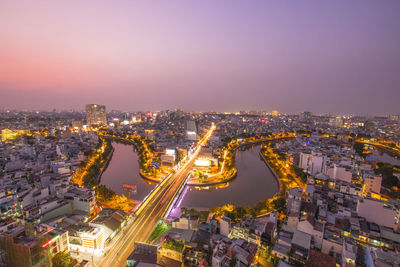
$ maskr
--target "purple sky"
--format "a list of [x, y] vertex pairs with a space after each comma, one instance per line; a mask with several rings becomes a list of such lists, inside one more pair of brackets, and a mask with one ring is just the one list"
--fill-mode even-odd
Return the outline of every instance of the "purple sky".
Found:
[[250, 109], [277, 110], [292, 113], [304, 111], [331, 113], [400, 114], [400, 0], [270, 1], [257, 0], [147, 1], [4, 1], [0, 3], [0, 108], [35, 109], [83, 109], [86, 103], [104, 103], [108, 109], [133, 110], [159, 110], [179, 107], [189, 111], [232, 111]]

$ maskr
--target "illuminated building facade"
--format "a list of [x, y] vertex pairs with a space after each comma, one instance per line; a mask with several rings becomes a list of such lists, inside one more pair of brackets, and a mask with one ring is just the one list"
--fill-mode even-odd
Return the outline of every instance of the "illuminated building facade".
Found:
[[70, 225], [67, 229], [69, 232], [70, 241], [70, 245], [71, 251], [81, 251], [95, 253], [100, 251], [104, 246], [104, 229], [100, 227], [96, 226], [86, 225]]
[[29, 130], [16, 130], [6, 129], [2, 129], [1, 132], [1, 141], [5, 142], [4, 141], [16, 139], [18, 137], [29, 132]]
[[197, 139], [197, 128], [196, 123], [197, 122], [190, 120], [186, 122], [186, 138], [191, 141], [196, 141]]
[[103, 105], [91, 104], [87, 104], [86, 107], [86, 121], [87, 125], [92, 126], [102, 125], [106, 125], [107, 124], [106, 115], [106, 107]]

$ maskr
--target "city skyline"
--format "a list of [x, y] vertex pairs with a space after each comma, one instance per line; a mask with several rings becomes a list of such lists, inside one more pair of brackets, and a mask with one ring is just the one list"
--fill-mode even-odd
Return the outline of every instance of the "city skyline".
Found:
[[[372, 118], [396, 116], [400, 116], [400, 112], [394, 113], [381, 114], [373, 113], [369, 114], [355, 113], [331, 113], [315, 112], [308, 110], [301, 111], [297, 113], [282, 112], [278, 110], [266, 109], [254, 110], [256, 109], [239, 110], [221, 111], [207, 110], [201, 111], [187, 110], [180, 108], [173, 108], [159, 109], [149, 110], [151, 109], [136, 110], [124, 109], [126, 110], [118, 109], [107, 109], [106, 114], [119, 113], [129, 113], [136, 114], [140, 113], [153, 112], [153, 114], [157, 114], [163, 112], [181, 110], [186, 113], [191, 113], [195, 114], [200, 113], [207, 114], [207, 113], [239, 115], [270, 115], [275, 116], [273, 112], [278, 112], [278, 116], [288, 116], [299, 115], [305, 113], [309, 113], [313, 116], [342, 117], [342, 118], [361, 117]], [[42, 112], [46, 113], [55, 112], [64, 112], [68, 113], [73, 112], [78, 112], [83, 114], [88, 112], [84, 108], [70, 109], [58, 109], [54, 108], [44, 109], [0, 109], [0, 112], [18, 112], [35, 113]], [[102, 103], [96, 104], [108, 107]]]
[[1, 106], [5, 109], [49, 110], [54, 109], [81, 109], [87, 103], [103, 103], [111, 110], [161, 110], [177, 108], [194, 111], [278, 110], [282, 113], [298, 113], [304, 111], [335, 114], [398, 114], [400, 54], [399, 13], [400, 5], [399, 1], [345, 1], [325, 2], [311, 1], [306, 3], [258, 2], [246, 4], [236, 1], [191, 3], [179, 1], [167, 2], [97, 2], [95, 6], [88, 2], [79, 4], [44, 1], [32, 3], [11, 2], [2, 2], [0, 10], [0, 23], [2, 30], [0, 78]]
[[317, 267], [400, 266], [400, 52], [400, 0], [342, 0], [274, 1], [214, 0], [95, 1], [5, 0], [0, 3], [0, 266], [25, 267], [125, 267], [130, 266], [195, 267], [293, 267], [298, 266]]

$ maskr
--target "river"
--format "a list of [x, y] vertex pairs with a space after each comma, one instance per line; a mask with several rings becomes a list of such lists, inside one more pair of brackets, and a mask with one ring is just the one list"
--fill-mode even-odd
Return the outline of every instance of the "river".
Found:
[[[259, 153], [260, 146], [255, 146], [254, 148], [243, 151], [236, 152], [236, 164], [238, 171], [237, 177], [227, 185], [205, 189], [197, 189], [197, 187], [189, 187], [185, 196], [180, 207], [197, 208], [208, 208], [228, 204], [248, 206], [254, 205], [259, 201], [273, 196], [279, 190], [277, 182], [272, 174], [265, 164], [260, 158]], [[106, 171], [102, 174], [101, 182], [119, 194], [123, 193], [122, 184], [129, 184], [137, 186], [137, 193], [133, 198], [137, 200], [142, 200], [150, 191], [155, 185], [142, 178], [138, 173], [139, 167], [137, 154], [133, 150], [132, 146], [116, 143], [111, 143], [115, 149], [112, 159]]]
[[393, 165], [400, 165], [400, 161], [398, 157], [394, 157], [382, 151], [380, 151], [377, 149], [375, 150], [373, 150], [373, 154], [377, 156], [378, 160], [379, 161], [383, 163], [387, 163]]
[[101, 178], [101, 184], [104, 184], [118, 194], [123, 194], [123, 184], [128, 184], [133, 185], [137, 187], [137, 192], [134, 196], [134, 200], [143, 200], [144, 198], [151, 190], [156, 184], [143, 179], [139, 174], [138, 169], [139, 171], [138, 155], [134, 151], [132, 146], [114, 142], [113, 141], [112, 145], [115, 149], [111, 161], [103, 174]]
[[182, 202], [181, 207], [207, 208], [229, 204], [248, 206], [254, 205], [261, 200], [271, 197], [279, 191], [279, 185], [271, 172], [266, 165], [260, 158], [259, 154], [260, 146], [256, 146], [253, 148], [236, 152], [236, 166], [238, 170], [237, 177], [228, 184], [230, 185], [222, 188], [214, 187], [210, 187], [210, 189], [199, 189], [190, 186]]

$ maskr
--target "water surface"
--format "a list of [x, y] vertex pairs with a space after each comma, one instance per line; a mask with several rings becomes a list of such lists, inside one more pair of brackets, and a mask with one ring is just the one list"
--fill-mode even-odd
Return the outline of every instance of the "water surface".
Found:
[[[236, 152], [236, 165], [238, 169], [237, 177], [228, 184], [205, 188], [189, 187], [180, 207], [197, 208], [208, 208], [228, 204], [248, 206], [254, 205], [261, 200], [271, 197], [279, 190], [277, 182], [270, 171], [265, 164], [260, 158], [259, 153], [260, 146], [254, 146], [256, 147], [243, 151]], [[138, 156], [133, 150], [133, 146], [121, 144], [113, 142], [112, 144], [115, 149], [113, 156], [107, 170], [102, 174], [101, 182], [119, 194], [124, 193], [122, 185], [128, 184], [137, 186], [137, 193], [134, 197], [135, 200], [142, 200], [154, 187], [156, 183], [151, 183], [141, 177], [138, 172], [139, 171]]]
[[385, 163], [387, 163], [393, 165], [400, 165], [400, 159], [399, 161], [398, 157], [394, 157], [382, 151], [376, 150], [374, 150], [373, 153], [375, 155], [378, 157], [378, 161]]
[[156, 184], [143, 179], [139, 174], [139, 168], [138, 157], [137, 153], [133, 151], [133, 146], [113, 142], [112, 145], [115, 149], [110, 163], [108, 167], [101, 177], [101, 184], [105, 185], [114, 191], [118, 194], [122, 194], [124, 193], [122, 185], [127, 184], [133, 185], [137, 187], [137, 193], [132, 197], [136, 200], [143, 200], [144, 198], [151, 190]]
[[276, 180], [264, 162], [260, 158], [259, 154], [260, 146], [254, 146], [256, 147], [243, 151], [236, 151], [236, 166], [238, 170], [237, 177], [229, 183], [229, 186], [223, 188], [211, 187], [207, 190], [203, 189], [197, 189], [194, 187], [190, 187], [182, 202], [181, 207], [194, 208], [207, 208], [229, 204], [248, 206], [254, 205], [261, 200], [271, 197], [279, 191], [279, 186]]

